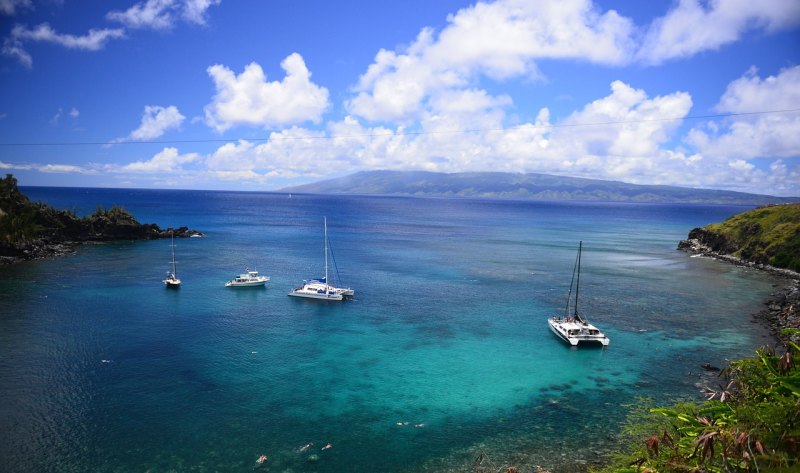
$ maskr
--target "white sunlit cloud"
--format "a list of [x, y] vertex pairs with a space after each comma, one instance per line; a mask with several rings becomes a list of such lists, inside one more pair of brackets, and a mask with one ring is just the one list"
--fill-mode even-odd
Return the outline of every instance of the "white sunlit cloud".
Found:
[[800, 2], [781, 0], [764, 0], [756, 2], [748, 0], [722, 0], [716, 1], [680, 0], [674, 8], [651, 24], [643, 40], [638, 55], [639, 59], [647, 63], [658, 64], [669, 59], [692, 56], [703, 51], [716, 49], [739, 40], [741, 36], [751, 30], [773, 32], [789, 28], [800, 24]]
[[128, 141], [142, 141], [154, 139], [160, 137], [168, 130], [177, 128], [181, 125], [185, 118], [175, 106], [161, 107], [163, 106], [145, 106], [140, 126], [134, 130], [125, 138], [113, 140], [112, 143], [118, 143]]
[[136, 29], [148, 28], [158, 30], [168, 29], [174, 26], [179, 17], [191, 23], [202, 25], [206, 24], [206, 12], [212, 6], [220, 4], [220, 0], [148, 0], [144, 2], [137, 3], [124, 11], [111, 11], [106, 15], [107, 19], [121, 23], [129, 28]]
[[46, 22], [31, 29], [19, 24], [13, 28], [9, 37], [4, 40], [2, 52], [5, 56], [16, 57], [25, 67], [32, 67], [33, 62], [31, 56], [24, 48], [25, 42], [45, 42], [59, 45], [69, 49], [96, 51], [103, 49], [106, 43], [113, 39], [123, 38], [125, 34], [123, 29], [90, 29], [88, 33], [82, 36], [58, 33]]
[[[694, 128], [688, 134], [687, 141], [704, 155], [710, 158], [726, 160], [733, 159], [747, 160], [758, 158], [788, 158], [800, 155], [800, 110], [800, 65], [780, 71], [778, 75], [763, 79], [758, 76], [756, 70], [752, 69], [743, 76], [730, 83], [716, 107], [717, 111], [734, 115], [724, 120], [711, 122]], [[748, 114], [754, 111], [774, 111], [774, 113]]]
[[261, 66], [254, 62], [245, 67], [244, 71], [238, 75], [223, 65], [215, 65], [208, 68], [207, 72], [214, 82], [217, 91], [213, 101], [205, 107], [206, 124], [221, 133], [235, 125], [244, 125], [268, 128], [293, 125], [305, 122], [319, 123], [322, 115], [329, 105], [327, 89], [311, 82], [311, 75], [302, 57], [294, 52], [280, 63], [286, 74], [282, 81], [268, 81]]
[[199, 158], [199, 154], [195, 153], [180, 154], [177, 148], [171, 147], [167, 147], [147, 161], [136, 161], [123, 166], [108, 168], [113, 171], [130, 172], [155, 173], [168, 173], [182, 170], [182, 165], [195, 161]]
[[399, 121], [416, 119], [430, 97], [442, 90], [465, 87], [480, 74], [498, 80], [524, 76], [536, 78], [541, 75], [534, 62], [538, 59], [575, 59], [604, 64], [617, 65], [628, 61], [633, 51], [632, 22], [613, 11], [602, 13], [588, 0], [568, 0], [557, 2], [534, 2], [519, 0], [503, 0], [488, 4], [483, 2], [461, 10], [448, 18], [448, 24], [437, 37], [431, 29], [423, 29], [413, 44], [400, 53], [382, 50], [376, 56], [374, 62], [360, 78], [355, 90], [357, 95], [346, 104], [351, 114], [373, 121]]

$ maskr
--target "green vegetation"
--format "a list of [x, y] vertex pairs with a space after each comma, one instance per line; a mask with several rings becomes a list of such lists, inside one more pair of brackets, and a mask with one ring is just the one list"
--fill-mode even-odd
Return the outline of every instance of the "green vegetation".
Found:
[[786, 204], [781, 205], [762, 207], [736, 215], [719, 224], [708, 225], [704, 229], [722, 236], [726, 242], [725, 246], [730, 254], [749, 261], [768, 264], [777, 267], [800, 271], [800, 204]]
[[35, 203], [19, 191], [16, 178], [11, 174], [7, 174], [5, 178], [0, 179], [0, 243], [25, 246], [42, 237], [53, 237], [57, 239], [86, 239], [86, 235], [94, 235], [105, 232], [113, 232], [117, 229], [139, 226], [134, 216], [119, 206], [113, 206], [110, 210], [98, 207], [91, 215], [81, 218], [69, 211], [58, 210], [42, 203]]
[[17, 187], [17, 181], [12, 174], [7, 174], [5, 178], [0, 179], [0, 241], [9, 242], [27, 242], [37, 238], [43, 227], [37, 223], [37, 210], [26, 196], [20, 193]]
[[738, 472], [781, 472], [800, 471], [800, 346], [789, 341], [787, 352], [779, 357], [767, 349], [757, 350], [756, 357], [733, 362], [723, 373], [729, 382], [725, 388], [718, 391], [707, 390], [708, 399], [701, 403], [680, 403], [668, 408], [652, 408], [641, 406], [633, 410], [624, 429], [621, 440], [628, 445], [627, 451], [617, 455], [609, 466], [601, 471], [608, 473], [660, 472], [665, 473]]

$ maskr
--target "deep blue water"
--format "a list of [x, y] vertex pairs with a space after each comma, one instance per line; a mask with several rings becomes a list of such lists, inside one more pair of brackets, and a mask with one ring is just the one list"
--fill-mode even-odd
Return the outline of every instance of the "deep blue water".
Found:
[[[694, 227], [721, 220], [747, 208], [732, 206], [577, 203], [298, 195], [189, 191], [24, 188], [29, 197], [86, 215], [99, 206], [122, 205], [143, 222], [197, 228], [208, 237], [176, 240], [180, 290], [166, 290], [161, 282], [170, 262], [169, 241], [127, 242], [84, 246], [73, 256], [0, 267], [0, 463], [4, 472], [250, 471], [261, 452], [270, 457], [261, 471], [326, 472], [464, 471], [480, 451], [499, 465], [526, 462], [556, 467], [582, 462], [609, 445], [630, 403], [643, 396], [660, 400], [697, 396], [698, 383], [716, 383], [699, 366], [749, 355], [768, 340], [763, 329], [750, 319], [775, 282], [766, 275], [679, 252], [674, 247]], [[608, 349], [569, 349], [547, 330], [546, 317], [563, 309], [579, 240], [584, 240], [581, 304], [586, 315], [611, 336]], [[287, 292], [305, 278], [322, 275], [322, 217], [327, 216], [329, 233], [342, 281], [356, 289], [356, 299], [338, 305], [287, 298]], [[236, 290], [222, 285], [247, 265], [272, 278], [265, 289]]]

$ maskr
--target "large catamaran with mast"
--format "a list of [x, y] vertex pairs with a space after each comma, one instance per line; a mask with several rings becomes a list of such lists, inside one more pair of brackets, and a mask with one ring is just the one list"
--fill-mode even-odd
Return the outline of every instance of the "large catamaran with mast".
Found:
[[327, 232], [327, 220], [324, 216], [324, 276], [321, 278], [315, 278], [303, 281], [303, 284], [295, 288], [289, 292], [289, 296], [330, 301], [340, 301], [346, 298], [354, 296], [354, 290], [350, 288], [339, 288], [329, 283], [329, 268], [328, 264], [329, 248], [329, 242]]
[[[557, 316], [548, 319], [548, 323], [551, 330], [558, 337], [572, 346], [577, 346], [581, 343], [601, 344], [603, 346], [607, 346], [610, 341], [599, 329], [590, 323], [582, 316], [578, 310], [578, 300], [580, 280], [580, 270], [582, 250], [582, 240], [579, 244], [578, 254], [573, 272], [573, 276], [563, 317]], [[572, 298], [573, 283], [575, 290], [574, 304]]]

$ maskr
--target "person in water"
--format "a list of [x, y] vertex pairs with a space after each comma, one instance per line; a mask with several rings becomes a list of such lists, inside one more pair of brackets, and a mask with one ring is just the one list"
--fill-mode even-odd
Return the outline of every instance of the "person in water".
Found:
[[262, 464], [267, 460], [267, 456], [263, 454], [256, 460], [257, 464]]

